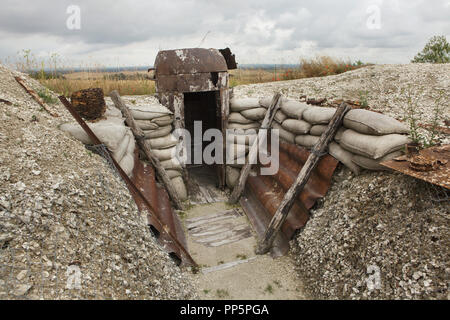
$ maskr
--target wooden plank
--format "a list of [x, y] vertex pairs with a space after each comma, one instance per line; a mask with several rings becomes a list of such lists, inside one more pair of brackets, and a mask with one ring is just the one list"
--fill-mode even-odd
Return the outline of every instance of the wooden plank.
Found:
[[16, 76], [15, 79], [25, 90], [28, 94], [30, 94], [35, 101], [47, 112], [52, 116], [55, 117], [59, 117], [59, 115], [50, 111], [47, 105], [41, 99], [34, 90], [31, 89], [26, 86], [22, 78]]
[[342, 123], [344, 116], [351, 109], [347, 104], [342, 103], [334, 115], [328, 126], [327, 130], [323, 133], [320, 139], [313, 149], [305, 164], [302, 168], [295, 181], [285, 195], [281, 203], [271, 221], [264, 235], [264, 236], [258, 244], [256, 251], [257, 254], [265, 254], [271, 249], [272, 244], [287, 216], [295, 200], [308, 181], [313, 171], [317, 165], [322, 155], [330, 142], [331, 142]]
[[154, 154], [151, 149], [150, 143], [144, 139], [145, 134], [138, 126], [135, 121], [130, 111], [116, 90], [115, 90], [110, 93], [110, 96], [116, 107], [121, 111], [125, 118], [127, 124], [131, 129], [136, 138], [137, 142], [139, 146], [144, 152], [151, 163], [154, 167], [158, 176], [167, 190], [169, 195], [171, 199], [174, 203], [177, 209], [183, 210], [183, 206], [170, 179], [165, 170], [162, 166], [158, 158]]
[[276, 93], [273, 98], [270, 106], [266, 112], [265, 117], [263, 121], [258, 135], [258, 139], [254, 141], [249, 153], [248, 159], [246, 163], [241, 170], [238, 182], [234, 188], [231, 194], [229, 202], [232, 204], [236, 204], [243, 192], [252, 165], [255, 161], [257, 156], [258, 151], [261, 147], [267, 138], [267, 131], [263, 129], [270, 129], [275, 114], [278, 110], [281, 102], [281, 93]]
[[257, 258], [256, 256], [243, 260], [239, 260], [223, 264], [220, 265], [207, 268], [203, 268], [202, 271], [203, 274], [207, 274], [213, 272], [223, 270], [242, 264], [246, 263], [253, 260]]

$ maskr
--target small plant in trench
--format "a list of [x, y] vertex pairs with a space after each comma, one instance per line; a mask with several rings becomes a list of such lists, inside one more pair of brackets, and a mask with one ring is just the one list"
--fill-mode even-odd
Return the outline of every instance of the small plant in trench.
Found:
[[264, 292], [271, 294], [273, 294], [274, 290], [273, 286], [270, 284], [268, 284], [264, 290]]
[[228, 297], [229, 296], [229, 292], [227, 290], [223, 289], [217, 289], [216, 292], [217, 297], [222, 298]]
[[247, 258], [248, 257], [244, 254], [238, 254], [237, 253], [236, 258], [242, 260], [246, 260]]
[[203, 293], [206, 294], [210, 293], [211, 290], [205, 289], [204, 288]]

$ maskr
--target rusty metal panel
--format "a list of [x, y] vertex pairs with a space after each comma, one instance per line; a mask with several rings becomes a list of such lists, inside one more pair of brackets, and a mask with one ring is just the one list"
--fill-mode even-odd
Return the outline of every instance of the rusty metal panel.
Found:
[[187, 49], [167, 50], [158, 52], [154, 66], [156, 70], [155, 74], [157, 79], [162, 75], [176, 75], [200, 73], [218, 72], [227, 71], [227, 65], [224, 56], [216, 49], [194, 48]]
[[[147, 200], [151, 203], [155, 214], [162, 224], [165, 230], [170, 230], [176, 237], [179, 242], [187, 249], [187, 243], [184, 231], [178, 217], [172, 207], [167, 192], [162, 186], [158, 186], [156, 182], [154, 168], [150, 165], [144, 165], [139, 159], [138, 151], [135, 152], [135, 163], [132, 180], [142, 193]], [[159, 225], [154, 217], [149, 213], [147, 217], [148, 224], [156, 234], [158, 243], [172, 256], [175, 255], [183, 264], [189, 264], [189, 262], [181, 251]], [[146, 207], [141, 198], [132, 194], [141, 212], [146, 212]]]
[[386, 167], [413, 177], [450, 190], [450, 145], [445, 145], [443, 146], [433, 147], [421, 150], [420, 150], [418, 154], [411, 157], [402, 156], [395, 159], [383, 162], [380, 164]]
[[[246, 190], [240, 202], [253, 225], [259, 237], [262, 237], [269, 223], [283, 199], [286, 192], [290, 187], [296, 178], [309, 156], [310, 152], [302, 147], [280, 141], [279, 163], [279, 169], [277, 173], [271, 176], [261, 176], [260, 174], [248, 177]], [[289, 241], [297, 230], [305, 226], [309, 218], [309, 211], [318, 199], [325, 196], [331, 184], [331, 178], [339, 162], [328, 154], [322, 157], [308, 182], [294, 203], [285, 222], [282, 226], [281, 230], [283, 236], [276, 241], [271, 252], [272, 256], [279, 256], [287, 253], [289, 246]]]

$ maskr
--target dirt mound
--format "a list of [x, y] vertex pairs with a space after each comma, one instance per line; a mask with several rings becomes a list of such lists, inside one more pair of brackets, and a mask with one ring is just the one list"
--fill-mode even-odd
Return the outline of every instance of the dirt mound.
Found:
[[442, 90], [444, 95], [439, 105], [443, 116], [438, 123], [444, 127], [444, 120], [450, 113], [450, 93], [448, 89], [450, 85], [450, 64], [446, 64], [416, 64], [394, 65], [376, 65], [362, 68], [337, 75], [322, 77], [239, 86], [234, 89], [235, 96], [242, 97], [246, 96], [264, 98], [272, 92], [280, 91], [286, 96], [297, 99], [305, 95], [309, 98], [325, 98], [329, 101], [342, 99], [362, 102], [366, 101], [371, 110], [380, 112], [400, 120], [404, 118], [409, 94], [412, 101], [418, 101], [417, 112], [418, 122], [429, 125], [433, 119], [433, 108]]
[[157, 244], [139, 213], [124, 184], [100, 156], [89, 151], [80, 143], [58, 129], [59, 124], [73, 120], [60, 103], [51, 107], [61, 116], [57, 118], [52, 117], [30, 98], [14, 79], [14, 75], [20, 75], [28, 85], [38, 92], [43, 89], [37, 82], [0, 65], [0, 98], [12, 102], [11, 106], [0, 101], [0, 251], [0, 264], [6, 266], [0, 270], [0, 298], [34, 298], [59, 299], [63, 298], [182, 299], [196, 297], [188, 279]]
[[316, 298], [331, 299], [399, 299], [447, 299], [448, 290], [449, 254], [448, 203], [433, 202], [430, 186], [423, 182], [400, 174], [366, 172], [360, 176], [354, 176], [346, 169], [342, 169], [334, 175], [333, 185], [320, 207], [312, 211], [312, 218], [294, 242], [293, 258], [297, 261], [298, 271], [308, 291]]
[[[449, 242], [448, 202], [434, 202], [428, 193], [430, 185], [403, 175], [383, 172], [363, 172], [361, 176], [353, 176], [347, 169], [341, 169], [335, 173], [333, 185], [320, 207], [312, 211], [312, 218], [293, 242], [292, 256], [297, 262], [299, 275], [303, 280], [308, 293], [311, 297], [330, 299], [344, 298], [349, 299], [382, 298], [448, 298]], [[371, 110], [380, 112], [400, 120], [405, 119], [409, 99], [417, 101], [416, 110], [417, 122], [426, 125], [432, 124], [434, 111], [437, 105], [440, 114], [439, 125], [445, 128], [450, 112], [450, 64], [409, 64], [405, 65], [376, 65], [333, 76], [247, 85], [234, 88], [234, 97], [262, 98], [278, 91], [291, 98], [298, 99], [305, 95], [309, 98], [325, 98], [329, 101], [340, 100], [365, 101]], [[444, 133], [440, 138], [443, 143], [450, 143], [450, 136]], [[441, 93], [440, 103], [435, 104]]]

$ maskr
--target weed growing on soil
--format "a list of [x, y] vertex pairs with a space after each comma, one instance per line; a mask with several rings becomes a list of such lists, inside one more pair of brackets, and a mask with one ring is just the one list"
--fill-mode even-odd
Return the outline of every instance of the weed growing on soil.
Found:
[[237, 253], [236, 258], [242, 260], [246, 260], [247, 258], [248, 257], [244, 254], [238, 254]]
[[264, 290], [264, 292], [271, 294], [273, 294], [273, 292], [274, 290], [272, 285], [270, 284], [268, 284]]
[[217, 289], [216, 292], [217, 297], [222, 298], [228, 297], [229, 296], [229, 292], [227, 290], [223, 289]]
[[368, 91], [362, 90], [360, 90], [359, 93], [360, 107], [364, 109], [368, 108], [368, 103], [367, 99], [368, 97]]
[[49, 104], [53, 104], [57, 102], [56, 98], [53, 97], [49, 89], [42, 89], [38, 91], [39, 98], [40, 97], [45, 103]]

